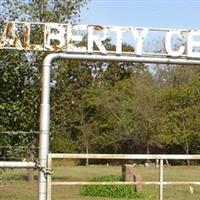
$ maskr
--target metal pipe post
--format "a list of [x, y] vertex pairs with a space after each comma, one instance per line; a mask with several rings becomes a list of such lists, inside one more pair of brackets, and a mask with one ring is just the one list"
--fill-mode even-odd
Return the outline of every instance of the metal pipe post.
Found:
[[[47, 200], [51, 200], [52, 188], [52, 174], [49, 173], [47, 177]], [[48, 168], [51, 169], [52, 167], [52, 160], [51, 155], [48, 155]]]
[[160, 189], [159, 194], [159, 200], [163, 200], [163, 159], [161, 159], [160, 162], [160, 181], [159, 179], [160, 183], [160, 186], [159, 191]]
[[51, 67], [51, 63], [52, 61], [51, 56], [47, 56], [44, 60], [43, 64], [42, 75], [42, 91], [41, 95], [40, 114], [40, 133], [39, 154], [39, 162], [40, 166], [39, 177], [39, 192], [38, 199], [41, 200], [47, 200], [47, 180], [46, 171], [48, 163], [47, 164], [47, 159], [49, 151], [49, 141], [50, 121], [50, 87]]

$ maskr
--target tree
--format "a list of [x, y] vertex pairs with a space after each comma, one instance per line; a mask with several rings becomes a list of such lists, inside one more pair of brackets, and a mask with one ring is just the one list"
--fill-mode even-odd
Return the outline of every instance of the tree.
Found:
[[151, 73], [147, 72], [141, 77], [136, 80], [135, 93], [135, 94], [137, 98], [137, 105], [140, 115], [140, 120], [138, 120], [139, 134], [138, 138], [138, 142], [146, 147], [146, 153], [149, 154], [151, 153], [151, 147], [160, 146], [160, 142], [158, 141], [156, 136], [158, 132], [158, 128], [160, 123], [160, 113], [158, 109], [157, 110], [158, 102], [158, 87], [155, 82]]
[[[93, 146], [95, 152], [95, 145], [99, 151], [106, 152], [106, 148], [110, 152], [118, 153], [121, 152], [130, 152], [131, 148], [134, 148], [135, 145], [141, 145], [141, 138], [145, 137], [140, 133], [143, 128], [140, 122], [143, 122], [144, 112], [145, 108], [142, 109], [141, 104], [142, 104], [141, 100], [144, 98], [144, 94], [138, 98], [139, 91], [142, 89], [145, 94], [145, 87], [147, 88], [152, 84], [147, 83], [143, 88], [140, 86], [142, 82], [145, 82], [146, 75], [148, 74], [147, 70], [143, 71], [142, 67], [139, 74], [137, 70], [133, 70], [139, 66], [130, 63], [130, 68], [128, 67], [124, 68], [124, 74], [130, 74], [127, 76], [123, 76], [123, 73], [121, 73], [123, 78], [115, 79], [111, 79], [117, 77], [119, 71], [123, 70], [119, 68], [125, 65], [120, 63], [117, 71], [117, 66], [110, 64], [109, 68], [102, 72], [101, 80], [97, 79], [96, 85], [94, 80], [92, 87], [89, 87], [85, 96], [85, 99], [88, 99], [88, 103], [90, 106], [95, 108], [94, 117], [94, 121], [96, 129], [96, 138], [92, 140]], [[112, 70], [111, 78], [107, 79], [106, 75], [106, 79], [103, 73], [107, 74]], [[124, 149], [122, 149], [125, 143], [129, 142], [133, 145], [128, 146]], [[149, 105], [149, 100], [145, 103]], [[112, 67], [115, 69], [113, 71]], [[151, 115], [152, 118], [152, 112]]]
[[67, 0], [69, 1], [61, 0], [54, 0], [56, 1], [48, 0], [42, 0], [44, 1], [36, 0], [27, 0], [29, 1], [21, 0], [15, 0], [17, 1], [9, 0], [1, 0], [1, 5], [0, 12], [1, 10], [0, 19], [3, 20], [15, 20], [45, 22], [64, 22], [66, 23], [73, 20], [81, 18], [80, 17], [80, 9], [87, 4], [88, 0]]
[[[171, 145], [176, 145], [182, 147], [186, 154], [195, 153], [197, 149], [195, 145], [199, 142], [200, 138], [200, 129], [199, 122], [200, 118], [199, 111], [200, 107], [199, 106], [199, 78], [191, 84], [174, 87], [166, 88], [163, 92], [162, 90], [162, 95], [160, 105], [161, 110], [162, 108], [163, 120], [161, 131], [161, 138], [166, 144]], [[189, 160], [187, 163], [189, 164]]]
[[[38, 121], [39, 115], [40, 87], [40, 81], [42, 61], [47, 53], [45, 52], [35, 52], [0, 50], [0, 82], [1, 86], [0, 93], [0, 116], [1, 122], [0, 127], [0, 131], [22, 131], [31, 132], [39, 129], [39, 125]], [[80, 16], [80, 9], [87, 4], [87, 0], [69, 0], [71, 1], [58, 0], [54, 1], [48, 0], [41, 1], [37, 0], [30, 1], [20, 0], [12, 1], [14, 0], [0, 0], [1, 5], [0, 10], [0, 20], [2, 24], [6, 21], [10, 20], [25, 21], [50, 22], [69, 22], [78, 20]], [[29, 144], [33, 137], [30, 133], [30, 137], [21, 138], [10, 136], [9, 139], [1, 140], [0, 146], [11, 145], [15, 146], [12, 151], [3, 154], [8, 157], [15, 154], [16, 145], [22, 146]], [[33, 29], [34, 35], [34, 40], [39, 41], [41, 40], [41, 30], [37, 28]], [[2, 132], [1, 133], [2, 138], [8, 138]], [[29, 156], [29, 152], [26, 152], [24, 155]], [[70, 144], [70, 149], [74, 145]], [[21, 143], [19, 143], [19, 138], [21, 139]]]
[[[109, 107], [104, 107], [110, 103], [107, 101], [112, 101], [115, 94], [112, 92], [116, 91], [118, 95], [123, 96], [120, 93], [120, 87], [126, 87], [125, 84], [128, 85], [128, 78], [132, 76], [136, 76], [143, 73], [146, 68], [143, 64], [138, 64], [126, 62], [122, 63], [113, 62], [69, 61], [69, 62], [60, 61], [58, 62], [64, 67], [55, 68], [52, 78], [56, 80], [52, 91], [52, 100], [59, 102], [53, 106], [52, 118], [54, 123], [52, 127], [53, 134], [58, 135], [60, 131], [71, 138], [73, 142], [77, 143], [77, 152], [108, 152], [109, 147], [115, 147], [115, 152], [119, 151], [114, 144], [114, 139], [112, 139], [113, 126], [112, 122], [114, 118], [116, 122], [116, 116], [109, 110], [113, 110]], [[106, 45], [109, 49], [116, 48], [109, 43], [109, 40]], [[113, 106], [116, 111], [120, 102]], [[119, 133], [119, 130], [116, 129], [113, 131]], [[129, 85], [129, 90], [132, 90], [130, 83]], [[116, 134], [115, 138], [119, 138], [119, 135]], [[127, 79], [126, 83], [122, 81]], [[107, 125], [111, 127], [106, 128]], [[124, 119], [125, 115], [123, 115]]]

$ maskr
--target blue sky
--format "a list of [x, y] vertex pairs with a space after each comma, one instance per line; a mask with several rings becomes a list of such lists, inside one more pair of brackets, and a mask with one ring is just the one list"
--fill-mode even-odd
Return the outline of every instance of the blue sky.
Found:
[[115, 25], [123, 26], [144, 27], [176, 28], [187, 29], [200, 29], [200, 0], [170, 0], [166, 1], [162, 0], [125, 0], [91, 0], [88, 5], [88, 11], [86, 8], [82, 9], [81, 15], [81, 19], [80, 23], [85, 24]]

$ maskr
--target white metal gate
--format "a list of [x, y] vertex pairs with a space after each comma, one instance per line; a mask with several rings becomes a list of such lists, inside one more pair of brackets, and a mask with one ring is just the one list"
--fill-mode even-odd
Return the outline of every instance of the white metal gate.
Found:
[[121, 160], [159, 160], [159, 181], [147, 181], [135, 182], [137, 181], [131, 182], [57, 182], [59, 181], [53, 182], [52, 179], [52, 175], [50, 172], [47, 177], [48, 177], [47, 182], [48, 182], [47, 195], [47, 200], [51, 200], [52, 198], [51, 199], [52, 186], [56, 186], [83, 185], [135, 185], [139, 184], [144, 185], [158, 185], [159, 187], [159, 200], [163, 200], [164, 199], [163, 186], [170, 185], [200, 185], [200, 181], [165, 181], [163, 177], [164, 172], [164, 168], [163, 161], [167, 159], [168, 160], [200, 160], [200, 155], [157, 155], [137, 154], [133, 155], [129, 154], [49, 154], [48, 157], [48, 168], [52, 170], [52, 160], [55, 159], [100, 159]]

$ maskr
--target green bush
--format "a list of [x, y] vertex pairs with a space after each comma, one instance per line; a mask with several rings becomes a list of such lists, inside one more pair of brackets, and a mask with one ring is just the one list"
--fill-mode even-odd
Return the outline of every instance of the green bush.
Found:
[[[126, 185], [115, 185], [113, 186], [84, 186], [81, 192], [81, 195], [85, 196], [100, 197], [119, 198], [136, 199], [144, 199], [144, 195], [141, 193], [136, 193], [134, 190], [134, 186]], [[98, 177], [93, 179], [92, 181], [99, 182], [115, 182], [122, 181], [121, 176], [117, 176], [109, 175], [111, 176]]]

